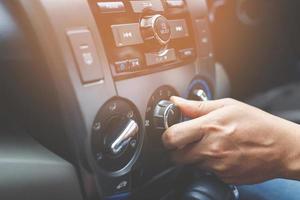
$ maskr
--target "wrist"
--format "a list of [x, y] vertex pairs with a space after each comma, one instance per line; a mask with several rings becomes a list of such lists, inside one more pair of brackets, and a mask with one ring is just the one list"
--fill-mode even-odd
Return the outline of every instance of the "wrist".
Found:
[[291, 123], [288, 130], [288, 133], [286, 133], [287, 141], [282, 148], [283, 155], [282, 156], [282, 164], [281, 177], [283, 178], [300, 180], [300, 125], [292, 123]]

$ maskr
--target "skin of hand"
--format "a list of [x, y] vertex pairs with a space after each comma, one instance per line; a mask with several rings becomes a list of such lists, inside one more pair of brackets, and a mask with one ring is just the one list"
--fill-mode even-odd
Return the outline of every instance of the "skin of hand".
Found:
[[296, 124], [272, 115], [259, 109], [233, 99], [224, 99], [201, 102], [202, 101], [191, 101], [176, 97], [171, 97], [171, 101], [180, 108], [184, 115], [193, 119], [174, 125], [166, 130], [162, 136], [163, 143], [171, 152], [172, 157], [175, 162], [179, 164], [190, 164], [213, 173], [226, 183], [235, 184], [252, 184], [275, 178], [279, 178], [300, 179], [300, 126]]

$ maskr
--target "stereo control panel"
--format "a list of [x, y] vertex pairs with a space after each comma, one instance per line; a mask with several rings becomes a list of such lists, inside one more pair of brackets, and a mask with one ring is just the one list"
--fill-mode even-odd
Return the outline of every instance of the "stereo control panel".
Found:
[[104, 1], [90, 0], [89, 3], [96, 21], [99, 30], [104, 43], [106, 53], [114, 79], [118, 80], [146, 74], [168, 69], [188, 63], [193, 62], [196, 56], [196, 51], [194, 38], [194, 34], [192, 28], [191, 19], [185, 1], [181, 0], [167, 0], [163, 1], [159, 0], [137, 1]]

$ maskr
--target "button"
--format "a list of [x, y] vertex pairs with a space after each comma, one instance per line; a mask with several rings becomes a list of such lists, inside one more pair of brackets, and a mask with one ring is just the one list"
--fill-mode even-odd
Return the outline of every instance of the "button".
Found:
[[122, 189], [127, 187], [128, 183], [125, 179], [124, 181], [122, 181], [117, 185], [115, 189], [118, 190], [122, 190]]
[[197, 19], [196, 22], [197, 26], [197, 30], [199, 34], [208, 34], [208, 31], [209, 27], [207, 22], [206, 19]]
[[209, 55], [213, 52], [211, 52], [212, 50], [210, 42], [209, 32], [209, 28], [208, 23], [205, 19], [197, 19], [196, 22], [197, 26], [196, 26], [199, 37], [199, 56], [202, 57], [209, 57]]
[[168, 7], [173, 8], [179, 7], [179, 8], [184, 6], [184, 1], [182, 0], [167, 0], [166, 3]]
[[116, 61], [115, 64], [115, 68], [117, 73], [120, 73], [125, 72], [129, 70], [128, 60], [123, 60], [125, 61]]
[[146, 63], [149, 66], [164, 63], [171, 62], [176, 60], [176, 54], [174, 49], [167, 49], [163, 54], [155, 53], [145, 53]]
[[[108, 197], [110, 196], [110, 197], [120, 194], [126, 193], [130, 191], [132, 187], [132, 179], [130, 176], [132, 175], [125, 175], [121, 177], [117, 177], [109, 179], [109, 181], [107, 181], [100, 186], [102, 186], [103, 194]], [[113, 199], [115, 198], [110, 198]], [[108, 199], [110, 199], [109, 197]]]
[[143, 39], [140, 32], [139, 23], [133, 23], [131, 24], [121, 24], [113, 25], [111, 26], [115, 42], [117, 47], [132, 45], [143, 43]]
[[185, 59], [190, 58], [195, 56], [195, 52], [193, 48], [186, 48], [188, 49], [183, 49], [179, 50], [179, 55], [181, 59]]
[[188, 32], [186, 21], [184, 19], [181, 19], [177, 20], [169, 20], [169, 24], [171, 28], [171, 39], [181, 38], [183, 37], [187, 37], [189, 35]]
[[160, 11], [158, 12], [164, 11], [164, 9], [161, 1], [159, 0], [150, 0], [146, 1], [130, 1], [132, 8], [135, 13], [141, 13], [145, 10], [150, 9], [154, 11]]
[[117, 73], [130, 72], [138, 70], [141, 68], [141, 63], [139, 58], [133, 58], [135, 59], [131, 59], [120, 61], [116, 61], [115, 64], [116, 71]]
[[129, 59], [128, 62], [129, 67], [130, 71], [135, 71], [139, 69], [140, 69], [141, 65], [139, 58], [134, 58], [136, 59]]
[[99, 7], [101, 13], [116, 13], [125, 12], [125, 7], [123, 2], [121, 1], [118, 1], [114, 2], [97, 2], [97, 6]]
[[76, 29], [68, 30], [67, 33], [77, 64], [81, 80], [84, 83], [86, 83], [100, 80], [104, 78], [104, 76], [96, 49], [92, 36], [90, 32], [87, 28], [78, 28]]

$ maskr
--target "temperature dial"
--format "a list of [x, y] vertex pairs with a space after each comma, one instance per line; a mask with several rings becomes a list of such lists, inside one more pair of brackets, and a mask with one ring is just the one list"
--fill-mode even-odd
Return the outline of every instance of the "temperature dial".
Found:
[[153, 120], [154, 126], [156, 129], [165, 130], [172, 126], [173, 125], [181, 122], [182, 120], [182, 114], [180, 110], [176, 105], [169, 101], [165, 100], [160, 100], [162, 101], [159, 101], [154, 110], [153, 115]]

